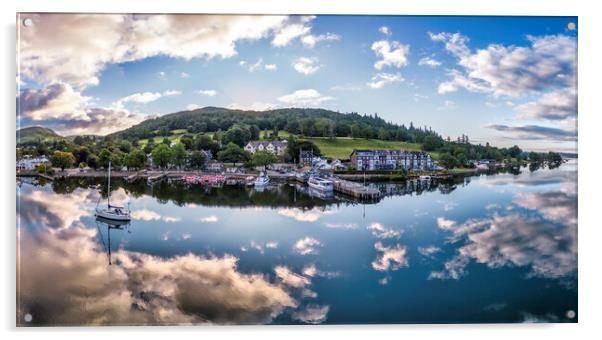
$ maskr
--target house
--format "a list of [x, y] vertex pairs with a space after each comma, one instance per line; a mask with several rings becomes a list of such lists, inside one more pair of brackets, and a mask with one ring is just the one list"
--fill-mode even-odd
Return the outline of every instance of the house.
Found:
[[430, 155], [424, 152], [416, 151], [394, 150], [353, 150], [350, 159], [353, 167], [359, 170], [395, 170], [399, 169], [412, 170], [430, 170], [434, 169], [434, 163]]
[[23, 159], [18, 160], [16, 164], [16, 168], [19, 170], [35, 170], [39, 165], [44, 164], [50, 164], [49, 160], [46, 156], [32, 157], [28, 155], [27, 155], [22, 158]]
[[299, 164], [302, 165], [313, 165], [314, 155], [313, 150], [300, 150], [299, 155]]
[[207, 171], [215, 172], [219, 172], [220, 173], [224, 171], [224, 165], [222, 162], [214, 161], [210, 161], [206, 163], [205, 167]]
[[287, 141], [285, 140], [279, 141], [281, 140], [274, 140], [272, 141], [251, 141], [243, 148], [247, 151], [252, 154], [258, 151], [267, 151], [277, 155], [282, 155], [285, 153], [287, 146]]

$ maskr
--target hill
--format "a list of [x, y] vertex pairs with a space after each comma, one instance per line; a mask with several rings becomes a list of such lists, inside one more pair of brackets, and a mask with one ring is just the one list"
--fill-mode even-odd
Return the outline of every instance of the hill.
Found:
[[60, 139], [64, 138], [51, 129], [38, 126], [33, 126], [31, 127], [27, 127], [17, 130], [16, 136], [18, 145], [30, 143], [40, 141], [47, 141], [56, 139]]
[[237, 126], [243, 126], [257, 132], [268, 130], [281, 132], [306, 137], [345, 137], [416, 143], [422, 143], [428, 135], [441, 140], [440, 136], [429, 128], [415, 127], [410, 121], [409, 126], [395, 124], [384, 120], [376, 114], [342, 113], [323, 109], [303, 108], [287, 108], [264, 111], [253, 111], [237, 110], [215, 107], [205, 107], [200, 109], [178, 112], [147, 120], [129, 128], [107, 136], [111, 139], [141, 140], [176, 135], [174, 131], [185, 131], [191, 134], [225, 131]]

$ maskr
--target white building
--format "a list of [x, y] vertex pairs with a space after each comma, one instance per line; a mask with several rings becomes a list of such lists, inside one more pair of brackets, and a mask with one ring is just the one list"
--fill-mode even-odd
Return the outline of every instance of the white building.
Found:
[[37, 166], [38, 166], [42, 164], [50, 164], [50, 163], [49, 159], [45, 156], [36, 157], [32, 157], [27, 155], [21, 159], [17, 161], [16, 168], [22, 170], [35, 170]]
[[281, 140], [275, 140], [273, 141], [251, 141], [243, 148], [247, 151], [252, 154], [258, 151], [267, 151], [277, 155], [282, 155], [285, 153], [287, 146], [287, 141], [285, 140], [279, 141]]

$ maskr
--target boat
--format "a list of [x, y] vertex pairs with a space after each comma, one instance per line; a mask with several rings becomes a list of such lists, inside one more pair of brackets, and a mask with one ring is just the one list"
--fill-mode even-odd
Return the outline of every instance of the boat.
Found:
[[270, 180], [270, 179], [266, 174], [262, 172], [255, 180], [254, 185], [257, 186], [264, 186], [268, 184]]
[[317, 177], [313, 176], [308, 179], [308, 183], [309, 187], [318, 190], [327, 192], [332, 191], [333, 191], [333, 182], [329, 180], [319, 177]]
[[108, 195], [107, 200], [107, 208], [98, 207], [100, 206], [97, 204], [95, 216], [109, 220], [116, 221], [130, 221], [131, 219], [129, 210], [119, 206], [111, 205], [110, 200], [110, 195], [111, 191], [110, 187], [111, 171], [111, 162], [109, 162], [108, 173], [108, 180], [107, 191]]
[[429, 175], [423, 175], [419, 176], [420, 180], [430, 180], [433, 178]]

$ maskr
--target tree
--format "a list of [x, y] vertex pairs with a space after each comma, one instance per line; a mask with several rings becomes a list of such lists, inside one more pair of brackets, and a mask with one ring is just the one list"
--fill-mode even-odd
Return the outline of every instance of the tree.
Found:
[[62, 172], [66, 168], [70, 168], [75, 164], [76, 160], [72, 153], [71, 152], [55, 151], [51, 157], [50, 161], [54, 167], [62, 168], [61, 169]]
[[146, 165], [147, 161], [147, 157], [145, 153], [141, 150], [139, 149], [135, 149], [125, 156], [125, 164], [128, 168], [137, 169], [143, 168]]
[[251, 137], [251, 134], [248, 128], [240, 126], [233, 126], [224, 133], [223, 138], [223, 143], [233, 143], [241, 147], [248, 143]]
[[155, 147], [155, 144], [153, 139], [150, 139], [146, 144], [143, 149], [144, 153], [149, 154], [150, 154]]
[[251, 158], [251, 162], [253, 166], [266, 166], [277, 162], [278, 161], [278, 157], [274, 154], [268, 151], [262, 150], [263, 151], [258, 151], [253, 154]]
[[111, 162], [112, 161], [114, 156], [113, 153], [106, 148], [105, 148], [103, 149], [102, 149], [98, 157], [98, 165], [99, 165], [103, 168], [108, 168], [109, 162]]
[[90, 152], [88, 148], [84, 146], [80, 146], [75, 152], [74, 150], [74, 155], [77, 163], [86, 162], [89, 156]]
[[89, 167], [95, 170], [97, 169], [99, 165], [98, 162], [98, 158], [96, 155], [92, 154], [90, 154], [87, 159], [87, 163]]
[[179, 168], [185, 165], [188, 157], [185, 146], [181, 143], [175, 143], [171, 149], [173, 161], [174, 164]]
[[434, 135], [429, 135], [424, 138], [424, 139], [422, 147], [424, 151], [434, 151], [438, 149], [443, 145], [442, 140], [438, 137]]
[[182, 143], [185, 147], [188, 151], [189, 150], [193, 149], [194, 145], [194, 141], [192, 137], [193, 136], [186, 134], [188, 135], [183, 135], [180, 139], [180, 143]]
[[516, 144], [508, 149], [508, 154], [513, 158], [518, 158], [522, 152], [522, 151]]
[[249, 153], [236, 144], [234, 143], [229, 143], [224, 149], [218, 152], [217, 156], [219, 160], [223, 162], [236, 163], [245, 162], [249, 160]]
[[125, 153], [129, 153], [130, 152], [132, 148], [132, 144], [128, 141], [127, 140], [123, 140], [119, 142], [119, 147], [118, 145], [119, 150]]
[[194, 169], [202, 169], [205, 165], [206, 161], [206, 157], [203, 151], [193, 151], [190, 156], [189, 159], [189, 166]]
[[445, 153], [441, 155], [440, 162], [442, 166], [449, 169], [455, 167], [458, 163], [457, 159], [455, 157], [448, 153]]
[[173, 157], [171, 149], [167, 145], [162, 143], [154, 148], [151, 154], [153, 162], [155, 165], [161, 168], [166, 168], [171, 162]]

